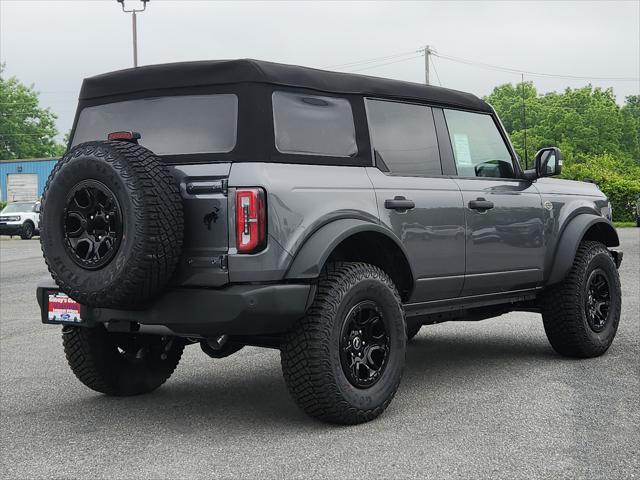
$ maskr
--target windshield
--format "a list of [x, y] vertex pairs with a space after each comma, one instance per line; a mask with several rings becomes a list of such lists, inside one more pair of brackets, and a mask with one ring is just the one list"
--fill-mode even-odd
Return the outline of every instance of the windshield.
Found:
[[6, 206], [0, 213], [4, 214], [6, 213], [10, 213], [31, 212], [35, 204], [36, 203], [27, 202], [23, 203], [13, 203]]
[[99, 140], [106, 140], [109, 133], [120, 131], [135, 131], [141, 134], [140, 144], [148, 148], [158, 155], [209, 153], [226, 153], [231, 151], [236, 145], [238, 100], [235, 94], [214, 94], [212, 95], [192, 95], [149, 98], [118, 102], [84, 108], [80, 113], [71, 147], [86, 141]]

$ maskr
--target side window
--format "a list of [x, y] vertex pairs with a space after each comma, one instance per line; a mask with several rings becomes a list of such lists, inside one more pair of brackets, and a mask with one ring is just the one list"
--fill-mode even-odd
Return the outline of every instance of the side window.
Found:
[[418, 175], [425, 176], [442, 174], [439, 152], [431, 108], [425, 106], [387, 101], [366, 99], [366, 106], [372, 146], [377, 164], [384, 166], [392, 173], [403, 175]]
[[458, 176], [480, 177], [514, 178], [514, 172], [512, 158], [502, 137], [491, 115], [453, 110], [445, 110], [445, 116], [454, 154]]
[[351, 157], [357, 155], [357, 147], [354, 121], [351, 106], [348, 100], [341, 98], [319, 96], [293, 92], [277, 91], [272, 94], [273, 113], [275, 134], [275, 146], [280, 153], [342, 157]]

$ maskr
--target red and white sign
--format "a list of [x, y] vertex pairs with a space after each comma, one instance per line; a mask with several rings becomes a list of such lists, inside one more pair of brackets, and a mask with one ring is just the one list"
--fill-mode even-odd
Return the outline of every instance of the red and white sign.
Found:
[[81, 322], [80, 313], [80, 304], [62, 293], [56, 293], [54, 294], [49, 294], [48, 299], [48, 320], [56, 322]]

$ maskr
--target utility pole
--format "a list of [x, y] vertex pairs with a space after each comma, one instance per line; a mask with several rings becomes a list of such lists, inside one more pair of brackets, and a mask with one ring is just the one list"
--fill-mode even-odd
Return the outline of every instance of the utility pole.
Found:
[[423, 48], [425, 63], [425, 83], [426, 85], [430, 85], [430, 55], [433, 51], [431, 50], [429, 45], [428, 45]]
[[137, 38], [137, 13], [142, 12], [146, 10], [146, 5], [149, 0], [140, 0], [143, 6], [142, 9], [129, 9], [129, 10], [125, 8], [124, 0], [116, 0], [121, 5], [123, 12], [128, 13], [132, 13], [132, 30], [133, 52], [133, 59], [134, 67], [138, 66]]
[[132, 27], [133, 49], [133, 57], [134, 67], [138, 67], [137, 41], [137, 18], [135, 9], [132, 13]]

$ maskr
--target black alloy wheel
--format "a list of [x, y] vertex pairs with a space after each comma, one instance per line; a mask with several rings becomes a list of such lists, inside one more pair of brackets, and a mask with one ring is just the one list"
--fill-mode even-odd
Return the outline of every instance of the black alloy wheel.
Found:
[[598, 268], [591, 272], [586, 283], [585, 308], [586, 318], [589, 326], [594, 332], [598, 333], [604, 330], [608, 320], [611, 301], [609, 283], [606, 274], [602, 269]]
[[118, 202], [112, 191], [101, 182], [94, 180], [84, 180], [77, 184], [68, 195], [64, 212], [64, 244], [72, 259], [80, 266], [88, 270], [98, 269], [109, 263], [117, 253], [123, 234], [122, 213]]
[[360, 388], [369, 388], [379, 380], [387, 364], [389, 353], [389, 339], [383, 319], [381, 308], [374, 301], [366, 300], [355, 305], [347, 314], [344, 323], [340, 343], [341, 364], [346, 377], [353, 386]]

